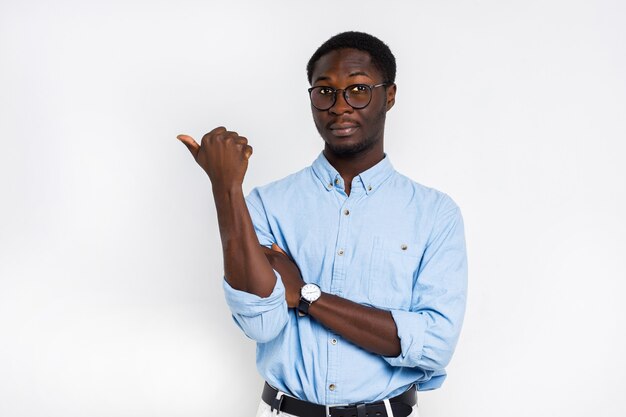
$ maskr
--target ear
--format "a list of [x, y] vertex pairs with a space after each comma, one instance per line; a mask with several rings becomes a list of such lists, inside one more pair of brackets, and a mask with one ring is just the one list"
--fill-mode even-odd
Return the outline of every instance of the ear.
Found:
[[386, 108], [387, 112], [388, 111], [392, 108], [395, 103], [395, 98], [397, 90], [397, 87], [395, 83], [386, 88], [387, 99]]

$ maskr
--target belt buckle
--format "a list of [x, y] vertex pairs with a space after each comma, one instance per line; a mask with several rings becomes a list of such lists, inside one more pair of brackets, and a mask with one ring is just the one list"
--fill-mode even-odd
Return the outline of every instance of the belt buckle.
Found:
[[[359, 403], [352, 403], [347, 405], [341, 406], [333, 406], [333, 410], [341, 411], [345, 411], [349, 410], [356, 409], [356, 417], [366, 417], [366, 409], [367, 403], [363, 402]], [[332, 417], [328, 405], [327, 408], [327, 413], [328, 417]], [[353, 415], [355, 414], [350, 414]]]

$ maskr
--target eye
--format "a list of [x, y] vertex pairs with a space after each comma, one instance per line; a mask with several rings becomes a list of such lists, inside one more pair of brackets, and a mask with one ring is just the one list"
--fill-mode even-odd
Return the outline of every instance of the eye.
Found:
[[318, 94], [323, 95], [333, 95], [334, 93], [334, 89], [330, 87], [319, 87], [318, 90]]
[[368, 86], [363, 84], [358, 84], [351, 87], [350, 92], [351, 95], [364, 95], [368, 94], [369, 90]]

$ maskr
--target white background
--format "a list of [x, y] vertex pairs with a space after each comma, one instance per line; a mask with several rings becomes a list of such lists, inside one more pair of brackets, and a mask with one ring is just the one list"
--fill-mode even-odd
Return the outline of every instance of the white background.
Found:
[[221, 289], [221, 251], [208, 179], [175, 136], [185, 132], [198, 138], [222, 123], [248, 137], [255, 150], [245, 185], [246, 191], [309, 165], [323, 147], [310, 117], [305, 66], [314, 49], [334, 33], [354, 29], [370, 32], [388, 43], [398, 59], [398, 99], [387, 120], [386, 149], [396, 169], [422, 183], [450, 193], [464, 212], [470, 263], [470, 292], [465, 327], [443, 389], [420, 395], [421, 417], [490, 416], [626, 416], [626, 318], [625, 297], [626, 209], [626, 4], [622, 1], [492, 1], [345, 2], [135, 1], [103, 2], [0, 1], [0, 416], [254, 416], [262, 383], [254, 368], [254, 345], [232, 323]]

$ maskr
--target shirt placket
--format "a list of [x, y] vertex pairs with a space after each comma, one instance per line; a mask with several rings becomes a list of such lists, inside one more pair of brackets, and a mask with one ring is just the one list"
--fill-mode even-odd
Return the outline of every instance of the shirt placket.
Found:
[[[339, 219], [332, 274], [330, 285], [330, 293], [343, 298], [346, 280], [346, 274], [348, 266], [348, 261], [353, 255], [350, 251], [355, 246], [349, 242], [351, 218], [351, 206], [355, 200], [352, 193], [347, 199], [343, 193], [342, 181], [339, 177], [334, 180], [335, 188], [335, 192], [341, 193], [339, 209], [338, 213]], [[339, 404], [338, 398], [346, 398], [341, 393], [342, 388], [341, 373], [341, 353], [342, 341], [341, 336], [329, 330], [327, 332], [328, 354], [328, 368], [325, 391], [326, 391], [326, 404]]]

